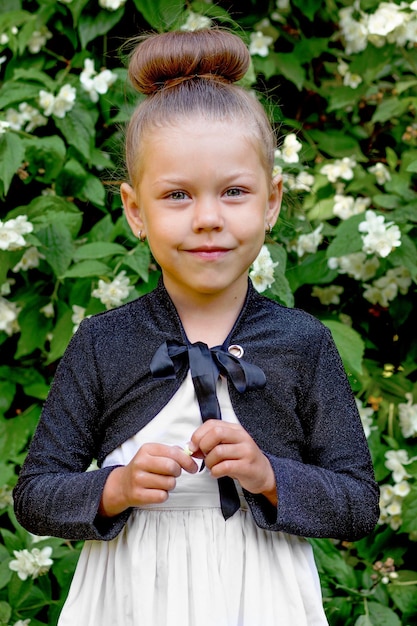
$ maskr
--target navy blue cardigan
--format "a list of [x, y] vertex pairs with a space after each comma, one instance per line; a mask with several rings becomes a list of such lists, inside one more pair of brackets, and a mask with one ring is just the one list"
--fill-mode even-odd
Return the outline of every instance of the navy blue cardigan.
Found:
[[[276, 509], [263, 496], [244, 492], [255, 522], [262, 528], [310, 537], [328, 537], [355, 540], [371, 532], [378, 519], [378, 487], [375, 482], [368, 448], [354, 400], [340, 359], [328, 329], [305, 311], [286, 308], [258, 294], [250, 283], [245, 303], [225, 345], [238, 344], [244, 348], [244, 359], [263, 368], [267, 381], [264, 389], [247, 391], [241, 394], [229, 384], [232, 405], [239, 420], [270, 460], [276, 476], [279, 503]], [[37, 535], [53, 535], [65, 538], [110, 540], [120, 532], [130, 515], [130, 509], [111, 519], [100, 518], [97, 513], [104, 484], [112, 467], [86, 472], [92, 460], [97, 459], [100, 466], [107, 454], [141, 429], [165, 406], [184, 380], [189, 366], [182, 364], [175, 380], [156, 380], [152, 376], [148, 365], [157, 349], [166, 339], [186, 340], [178, 314], [162, 283], [154, 291], [132, 302], [84, 321], [72, 339], [60, 363], [31, 446], [14, 492], [15, 510], [19, 523]]]

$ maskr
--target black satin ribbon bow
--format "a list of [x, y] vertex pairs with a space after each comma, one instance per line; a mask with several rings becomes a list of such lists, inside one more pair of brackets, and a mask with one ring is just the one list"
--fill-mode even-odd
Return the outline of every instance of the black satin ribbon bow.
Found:
[[[207, 345], [201, 342], [185, 345], [173, 340], [168, 340], [159, 347], [151, 361], [150, 368], [154, 377], [160, 379], [174, 379], [180, 366], [187, 358], [203, 422], [209, 419], [221, 419], [221, 413], [216, 391], [216, 384], [220, 374], [226, 376], [240, 393], [250, 390], [261, 389], [265, 386], [266, 380], [264, 372], [257, 366], [244, 361], [219, 346], [209, 349]], [[240, 501], [234, 482], [231, 477], [226, 476], [218, 479], [222, 513], [225, 519], [231, 517], [240, 507]]]

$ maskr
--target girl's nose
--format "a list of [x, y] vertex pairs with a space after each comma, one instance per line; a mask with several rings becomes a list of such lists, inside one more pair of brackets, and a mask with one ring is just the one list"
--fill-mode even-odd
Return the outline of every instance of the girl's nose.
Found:
[[194, 207], [193, 222], [193, 228], [195, 231], [206, 230], [221, 230], [224, 225], [221, 203], [217, 200], [213, 198], [204, 198], [196, 200]]

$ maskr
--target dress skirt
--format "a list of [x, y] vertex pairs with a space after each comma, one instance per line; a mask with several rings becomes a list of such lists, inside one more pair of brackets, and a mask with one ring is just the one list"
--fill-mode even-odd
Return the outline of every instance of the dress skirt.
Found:
[[[85, 541], [67, 601], [58, 622], [59, 626], [198, 626], [324, 626], [328, 624], [323, 610], [319, 579], [310, 544], [303, 538], [283, 533], [263, 530], [255, 524], [241, 494], [241, 509], [225, 522], [221, 513], [217, 483], [206, 468], [196, 474], [182, 473], [167, 501], [161, 505], [134, 509], [121, 533], [111, 541]], [[112, 453], [105, 462], [109, 465], [127, 463], [144, 441], [161, 441], [170, 445], [185, 445], [200, 422], [191, 382], [188, 378], [178, 392], [155, 419], [134, 437]], [[236, 421], [230, 402], [225, 383], [219, 383], [218, 393], [223, 419]]]

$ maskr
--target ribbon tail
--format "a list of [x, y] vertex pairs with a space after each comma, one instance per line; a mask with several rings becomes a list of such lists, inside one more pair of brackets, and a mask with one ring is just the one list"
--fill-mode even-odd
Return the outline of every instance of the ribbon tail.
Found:
[[224, 519], [226, 520], [231, 517], [239, 510], [240, 506], [240, 501], [234, 481], [231, 477], [225, 476], [218, 479], [219, 489], [221, 496], [221, 508]]

